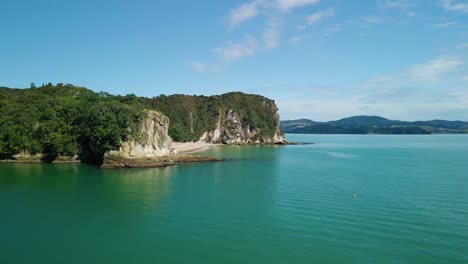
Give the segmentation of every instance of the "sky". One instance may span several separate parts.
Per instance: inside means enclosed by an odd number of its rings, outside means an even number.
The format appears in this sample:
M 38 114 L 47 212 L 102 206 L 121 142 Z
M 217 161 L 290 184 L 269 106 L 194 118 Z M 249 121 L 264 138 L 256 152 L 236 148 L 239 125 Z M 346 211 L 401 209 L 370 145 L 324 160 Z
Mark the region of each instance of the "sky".
M 212 95 L 233 91 L 260 94 L 276 100 L 282 119 L 308 118 L 319 121 L 333 120 L 354 115 L 380 115 L 391 119 L 414 120 L 446 119 L 451 120 L 468 120 L 468 0 L 213 0 L 197 1 L 175 0 L 82 0 L 78 1 L 56 0 L 1 0 L 0 7 L 0 86 L 20 88 L 47 83 L 69 83 L 115 94 L 134 94 L 148 97 L 175 93 Z

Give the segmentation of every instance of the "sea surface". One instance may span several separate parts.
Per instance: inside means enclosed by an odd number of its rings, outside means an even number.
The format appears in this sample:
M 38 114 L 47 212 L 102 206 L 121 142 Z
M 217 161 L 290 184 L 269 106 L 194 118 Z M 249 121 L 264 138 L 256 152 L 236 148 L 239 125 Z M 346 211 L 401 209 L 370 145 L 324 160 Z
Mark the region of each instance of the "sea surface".
M 468 136 L 457 135 L 402 136 L 350 135 L 288 135 L 288 140 L 317 143 L 313 145 L 248 147 L 218 147 L 207 150 L 206 154 L 225 157 L 228 161 L 223 162 L 182 165 L 167 168 L 102 170 L 89 165 L 0 164 L 0 263 L 197 263 L 451 263 L 468 263 Z

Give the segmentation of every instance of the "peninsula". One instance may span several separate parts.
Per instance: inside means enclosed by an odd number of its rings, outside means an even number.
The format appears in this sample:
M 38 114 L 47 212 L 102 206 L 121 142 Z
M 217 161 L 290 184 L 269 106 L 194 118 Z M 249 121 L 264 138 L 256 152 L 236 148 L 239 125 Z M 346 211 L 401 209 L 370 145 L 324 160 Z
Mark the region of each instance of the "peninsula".
M 54 85 L 50 83 L 39 87 L 33 85 L 26 89 L 15 89 L 0 87 L 0 159 L 4 162 L 80 162 L 98 165 L 106 168 L 119 167 L 157 167 L 189 162 L 212 161 L 219 161 L 219 158 L 199 156 L 191 153 L 215 144 L 234 144 L 238 145 L 257 144 L 284 144 L 286 141 L 280 128 L 278 109 L 274 101 L 262 96 L 236 92 L 213 96 L 161 95 L 150 98 L 137 96 L 133 94 L 124 96 L 94 91 L 69 84 L 60 84 Z M 180 143 L 184 142 L 198 142 L 190 145 Z

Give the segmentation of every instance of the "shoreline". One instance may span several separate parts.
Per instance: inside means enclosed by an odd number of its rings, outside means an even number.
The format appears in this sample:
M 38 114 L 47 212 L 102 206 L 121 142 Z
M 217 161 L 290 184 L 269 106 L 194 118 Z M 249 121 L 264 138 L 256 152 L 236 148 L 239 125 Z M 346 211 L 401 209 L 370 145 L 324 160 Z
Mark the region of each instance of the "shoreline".
M 217 144 L 201 142 L 174 142 L 173 141 L 172 146 L 176 154 L 190 154 L 200 152 L 216 146 L 222 146 L 225 144 Z
M 18 160 L 12 159 L 9 159 L 5 160 L 0 160 L 0 164 L 2 163 L 6 163 L 29 164 L 77 164 L 82 162 L 79 160 L 55 160 L 51 162 L 44 162 L 43 160 L 39 159 L 26 159 Z
M 215 162 L 224 161 L 224 159 L 216 157 L 200 155 L 195 155 L 196 153 L 204 151 L 214 147 L 222 146 L 226 146 L 226 144 L 219 144 L 200 142 L 173 142 L 172 146 L 175 153 L 167 156 L 157 157 L 121 158 L 107 159 L 100 167 L 105 169 L 120 168 L 140 168 L 163 167 L 189 163 L 210 162 Z M 79 160 L 75 159 L 63 159 L 50 162 L 45 162 L 40 159 L 26 159 L 16 159 L 0 160 L 0 164 L 14 163 L 17 164 L 40 164 L 44 163 L 55 164 L 74 164 L 83 163 Z M 284 144 L 240 144 L 240 146 L 258 146 L 277 145 L 281 146 L 288 145 L 307 145 L 315 143 L 293 142 L 288 142 Z
M 121 159 L 117 158 L 115 159 L 106 159 L 100 168 L 105 169 L 131 168 L 151 168 L 164 167 L 182 164 L 194 163 L 209 162 L 217 162 L 224 161 L 224 159 L 214 157 L 206 156 L 202 156 L 186 154 L 175 154 L 173 155 L 160 157 L 148 158 L 139 158 Z

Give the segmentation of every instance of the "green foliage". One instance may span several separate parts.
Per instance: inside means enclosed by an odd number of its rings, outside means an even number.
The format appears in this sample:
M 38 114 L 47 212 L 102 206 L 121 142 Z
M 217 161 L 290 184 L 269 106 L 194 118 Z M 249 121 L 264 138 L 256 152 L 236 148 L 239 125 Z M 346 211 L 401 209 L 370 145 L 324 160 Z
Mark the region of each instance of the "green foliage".
M 99 163 L 103 153 L 109 150 L 114 149 L 133 132 L 129 129 L 143 116 L 143 105 L 136 96 L 115 96 L 101 93 L 97 94 L 87 89 L 78 87 L 68 84 L 59 84 L 55 86 L 48 84 L 38 88 L 24 89 L 14 89 L 0 88 L 0 159 L 8 159 L 21 152 L 32 154 L 42 153 L 45 161 L 52 161 L 59 156 L 71 156 L 82 154 L 84 159 L 88 158 Z
M 198 140 L 204 132 L 214 130 L 219 119 L 223 118 L 228 110 L 232 109 L 240 116 L 243 127 L 252 126 L 260 128 L 260 137 L 266 135 L 271 136 L 275 133 L 277 122 L 274 102 L 262 96 L 237 93 L 230 93 L 218 96 L 198 96 L 178 95 L 143 98 L 132 94 L 124 96 L 115 96 L 105 92 L 96 93 L 85 88 L 60 83 L 56 85 L 49 83 L 37 87 L 33 83 L 29 89 L 12 89 L 0 87 L 0 159 L 10 159 L 16 154 L 23 152 L 31 154 L 43 154 L 44 161 L 52 161 L 58 157 L 79 155 L 82 161 L 101 164 L 104 152 L 117 149 L 121 143 L 131 137 L 138 137 L 136 126 L 144 117 L 144 109 L 153 109 L 158 110 L 170 118 L 169 135 L 176 141 L 187 141 Z
M 244 94 L 239 92 L 234 92 L 216 96 L 199 96 L 177 95 L 167 96 L 163 95 L 145 100 L 147 107 L 160 111 L 169 117 L 171 121 L 169 131 L 169 135 L 176 141 L 189 141 L 198 140 L 204 132 L 215 129 L 219 118 L 224 116 L 227 110 L 231 109 L 240 115 L 243 128 L 249 125 L 260 128 L 259 137 L 275 135 L 277 120 L 275 115 L 276 107 L 273 101 L 267 98 L 257 95 Z

